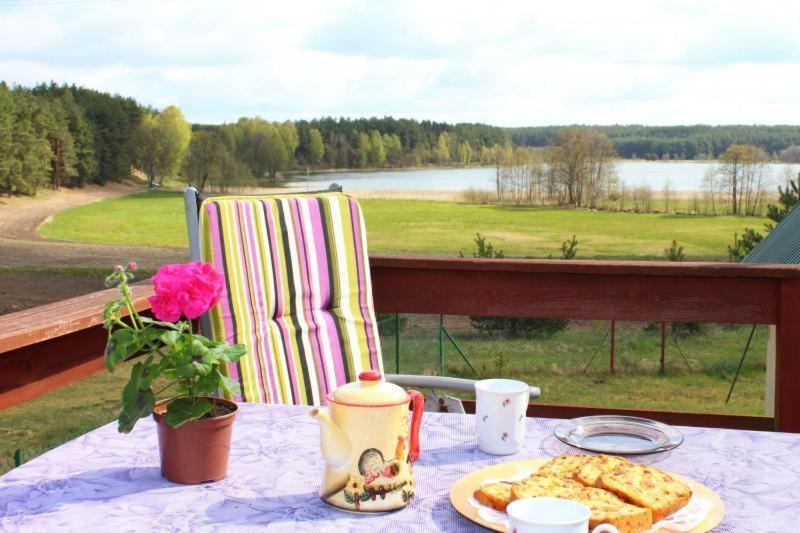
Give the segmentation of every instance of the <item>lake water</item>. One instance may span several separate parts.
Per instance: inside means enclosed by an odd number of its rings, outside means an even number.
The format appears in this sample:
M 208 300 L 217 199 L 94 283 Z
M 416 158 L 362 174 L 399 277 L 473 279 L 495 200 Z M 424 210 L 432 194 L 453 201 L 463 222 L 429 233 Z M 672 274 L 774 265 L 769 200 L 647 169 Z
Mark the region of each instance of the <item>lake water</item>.
M 311 188 L 322 188 L 334 182 L 343 186 L 345 190 L 417 190 L 460 191 L 471 188 L 478 189 L 495 190 L 495 167 L 482 167 L 480 168 L 455 168 L 354 172 L 337 172 L 314 174 L 310 176 Z M 662 189 L 668 179 L 672 189 L 676 191 L 688 191 L 699 190 L 702 179 L 707 169 L 717 167 L 717 163 L 697 162 L 640 162 L 622 161 L 615 164 L 617 174 L 628 187 L 649 184 L 654 190 Z M 772 184 L 776 187 L 778 183 L 783 184 L 785 173 L 785 164 L 769 164 L 768 168 Z M 293 186 L 305 186 L 305 179 L 289 182 Z M 794 166 L 794 176 L 797 176 L 798 167 Z

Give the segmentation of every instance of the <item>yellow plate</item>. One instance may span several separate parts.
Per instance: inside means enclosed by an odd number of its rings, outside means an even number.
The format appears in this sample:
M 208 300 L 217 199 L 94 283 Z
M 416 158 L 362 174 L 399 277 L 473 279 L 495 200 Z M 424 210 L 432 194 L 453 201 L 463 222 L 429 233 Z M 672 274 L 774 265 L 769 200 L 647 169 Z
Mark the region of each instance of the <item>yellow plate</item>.
M 504 463 L 484 468 L 463 476 L 452 487 L 450 493 L 450 501 L 458 512 L 475 523 L 496 531 L 507 532 L 507 528 L 502 524 L 485 520 L 480 516 L 477 509 L 469 503 L 469 499 L 485 479 L 491 478 L 500 479 L 508 479 L 525 472 L 534 472 L 552 458 L 539 458 L 530 460 Z M 712 507 L 704 521 L 689 533 L 703 533 L 711 530 L 721 522 L 724 514 L 724 505 L 721 499 L 714 491 L 694 480 L 670 472 L 676 479 L 690 485 L 695 494 L 713 503 Z

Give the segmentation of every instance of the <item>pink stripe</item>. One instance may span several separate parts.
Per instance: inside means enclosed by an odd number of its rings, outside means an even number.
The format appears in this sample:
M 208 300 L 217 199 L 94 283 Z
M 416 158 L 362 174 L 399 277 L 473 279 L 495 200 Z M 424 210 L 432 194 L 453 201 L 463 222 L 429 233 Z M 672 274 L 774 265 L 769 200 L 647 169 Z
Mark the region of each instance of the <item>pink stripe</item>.
M 211 235 L 211 243 L 212 263 L 224 272 L 225 277 L 228 278 L 230 273 L 223 268 L 224 262 L 222 252 L 222 242 L 219 229 L 219 219 L 217 212 L 212 203 L 207 203 L 205 207 L 205 213 L 208 218 Z M 232 311 L 229 304 L 229 295 L 226 283 L 220 302 L 223 324 L 226 342 L 232 343 L 235 335 L 232 318 Z M 230 363 L 228 369 L 230 378 L 236 381 L 240 379 L 236 363 Z M 241 397 L 239 396 L 234 399 L 241 401 Z
M 323 225 L 323 216 L 320 204 L 321 200 L 316 199 L 308 202 L 309 207 L 312 233 L 318 272 L 319 284 L 316 288 L 319 295 L 320 308 L 324 309 L 330 306 L 331 290 L 331 280 L 329 279 L 328 264 L 329 259 L 327 250 L 325 244 L 325 235 Z
M 243 202 L 235 201 L 231 203 L 235 211 L 234 222 L 235 231 L 233 235 L 238 241 L 239 249 L 239 265 L 243 271 L 241 274 L 245 276 L 242 294 L 243 294 L 245 311 L 252 324 L 257 324 L 251 293 L 252 269 L 250 265 L 252 260 L 248 253 L 246 240 L 248 236 L 240 221 L 242 217 L 242 212 L 247 209 Z M 252 328 L 250 332 L 248 345 L 250 346 L 252 351 L 250 360 L 255 370 L 255 374 L 257 383 L 257 389 L 263 393 L 264 389 L 261 366 L 261 358 L 259 351 L 256 329 Z M 258 397 L 260 403 L 267 398 Z M 246 223 L 248 217 L 244 217 Z
M 300 402 L 302 396 L 299 389 L 298 376 L 294 363 L 291 345 L 290 329 L 284 319 L 285 306 L 283 293 L 285 274 L 282 270 L 279 259 L 281 256 L 278 251 L 278 243 L 279 225 L 274 217 L 277 211 L 277 204 L 280 200 L 271 201 L 265 200 L 261 202 L 266 206 L 268 226 L 270 231 L 269 240 L 273 256 L 276 260 L 274 266 L 276 290 L 276 303 L 275 322 L 283 334 L 284 357 L 289 373 L 289 380 L 292 387 L 295 402 Z M 270 203 L 275 209 L 270 209 Z M 287 256 L 286 261 L 290 261 Z
M 323 398 L 328 394 L 327 373 L 321 347 L 318 328 L 312 312 L 313 307 L 312 298 L 313 291 L 310 268 L 308 261 L 307 249 L 309 245 L 305 238 L 307 230 L 304 226 L 301 214 L 300 200 L 294 199 L 291 203 L 298 251 L 300 257 L 301 279 L 303 286 L 303 292 L 302 311 L 298 307 L 298 312 L 302 312 L 307 324 L 309 337 L 312 344 L 312 353 L 317 377 L 319 398 Z M 303 203 L 309 204 L 308 200 L 304 198 Z
M 350 198 L 349 203 L 353 233 L 357 266 L 359 290 L 359 304 L 362 318 L 364 322 L 364 329 L 370 354 L 371 368 L 376 369 L 380 368 L 377 361 L 377 349 L 373 333 L 373 327 L 368 310 L 367 293 L 365 278 L 368 274 L 365 269 L 364 260 L 365 251 L 363 251 L 360 218 L 358 208 L 355 200 Z
M 334 364 L 334 371 L 337 385 L 342 385 L 346 383 L 346 379 L 344 361 L 344 355 L 341 349 L 341 343 L 332 312 L 329 309 L 321 312 L 323 318 L 323 322 L 322 326 L 327 330 Z
M 257 234 L 255 224 L 255 216 L 253 203 L 244 200 L 241 204 L 247 214 L 246 220 L 247 228 L 247 243 L 250 257 L 248 279 L 253 284 L 258 307 L 252 308 L 251 316 L 254 318 L 253 339 L 254 344 L 259 347 L 258 367 L 260 371 L 258 375 L 260 386 L 266 401 L 274 403 L 278 396 L 275 387 L 275 374 L 272 362 L 273 356 L 269 342 L 264 342 L 269 335 L 268 328 L 268 322 L 263 279 L 264 270 L 255 270 L 259 262 L 263 265 L 264 258 L 259 257 L 260 247 L 256 246 Z M 267 376 L 262 375 L 265 369 Z M 258 263 L 255 259 L 261 259 Z
M 314 234 L 320 282 L 320 309 L 322 310 L 323 322 L 320 326 L 325 328 L 328 334 L 329 344 L 334 365 L 333 371 L 335 376 L 335 383 L 340 386 L 346 383 L 345 363 L 344 359 L 345 355 L 342 350 L 340 337 L 333 319 L 331 308 L 334 304 L 331 300 L 333 292 L 333 283 L 329 275 L 329 263 L 335 259 L 330 256 L 326 247 L 326 236 L 324 230 L 322 202 L 328 201 L 321 199 L 312 203 L 313 208 L 312 215 L 312 223 Z M 332 255 L 336 250 L 331 250 Z M 334 246 L 331 241 L 330 246 Z

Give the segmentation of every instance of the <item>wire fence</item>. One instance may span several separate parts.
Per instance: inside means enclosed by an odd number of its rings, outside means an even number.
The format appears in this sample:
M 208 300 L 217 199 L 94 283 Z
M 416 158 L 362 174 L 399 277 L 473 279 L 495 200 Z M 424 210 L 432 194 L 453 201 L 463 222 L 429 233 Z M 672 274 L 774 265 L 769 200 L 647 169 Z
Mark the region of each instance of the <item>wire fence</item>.
M 748 414 L 764 414 L 765 403 L 768 326 L 758 325 L 601 321 L 383 314 L 379 323 L 386 371 L 413 374 L 444 375 L 481 379 L 491 377 L 514 377 L 542 387 L 542 402 L 617 407 L 627 407 Z

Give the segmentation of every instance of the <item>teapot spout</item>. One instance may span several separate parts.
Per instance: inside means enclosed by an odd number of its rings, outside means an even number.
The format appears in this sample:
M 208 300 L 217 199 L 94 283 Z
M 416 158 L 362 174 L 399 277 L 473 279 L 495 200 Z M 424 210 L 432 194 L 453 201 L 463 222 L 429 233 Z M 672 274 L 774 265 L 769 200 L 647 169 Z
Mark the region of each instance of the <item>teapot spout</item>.
M 321 451 L 325 461 L 331 468 L 341 468 L 349 461 L 351 454 L 351 443 L 348 437 L 344 432 L 331 418 L 327 411 L 317 408 L 311 410 L 310 415 L 315 418 L 320 422 L 320 431 Z

